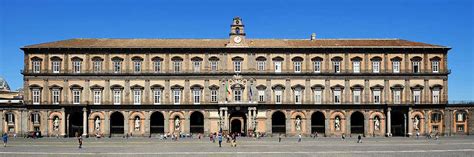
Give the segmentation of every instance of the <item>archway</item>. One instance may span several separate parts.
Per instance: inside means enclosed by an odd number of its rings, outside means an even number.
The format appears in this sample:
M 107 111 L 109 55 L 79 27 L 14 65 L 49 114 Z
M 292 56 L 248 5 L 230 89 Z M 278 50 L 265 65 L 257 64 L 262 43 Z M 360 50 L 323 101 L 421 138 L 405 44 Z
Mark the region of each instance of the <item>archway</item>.
M 247 127 L 246 122 L 247 118 L 245 113 L 243 111 L 237 110 L 233 110 L 230 115 L 229 122 L 230 126 L 229 127 L 231 132 L 229 133 L 241 133 L 242 136 L 246 136 L 247 131 L 246 128 Z M 235 126 L 233 125 L 237 123 L 233 121 L 235 120 L 239 120 L 241 122 L 239 126 Z M 232 130 L 235 128 L 237 130 Z M 237 128 L 240 127 L 240 129 Z
M 110 120 L 110 134 L 124 134 L 124 116 L 119 112 L 115 112 L 111 115 Z
M 319 132 L 318 133 L 318 134 L 320 133 L 325 134 L 325 117 L 323 113 L 321 112 L 316 112 L 312 114 L 311 119 L 311 133 Z
M 150 120 L 150 133 L 153 134 L 164 133 L 164 117 L 162 113 L 160 112 L 155 112 L 151 115 Z
M 404 114 L 402 112 L 398 111 L 393 111 L 391 114 L 391 130 L 392 136 L 404 136 L 406 135 L 405 128 L 406 122 L 406 118 Z
M 281 133 L 285 134 L 286 132 L 286 118 L 284 113 L 280 111 L 277 111 L 273 113 L 272 118 L 272 133 Z
M 70 114 L 68 118 L 69 123 L 68 132 L 68 136 L 71 137 L 75 137 L 77 132 L 77 135 L 82 135 L 83 127 L 83 114 L 78 112 L 74 112 Z
M 350 123 L 351 121 L 351 134 L 363 134 L 364 132 L 364 116 L 361 112 L 357 112 L 352 113 Z
M 198 111 L 196 111 L 192 113 L 190 117 L 190 132 L 193 133 L 204 133 L 204 117 L 202 113 Z
M 240 119 L 233 119 L 231 122 L 231 133 L 241 133 L 242 131 L 242 123 Z

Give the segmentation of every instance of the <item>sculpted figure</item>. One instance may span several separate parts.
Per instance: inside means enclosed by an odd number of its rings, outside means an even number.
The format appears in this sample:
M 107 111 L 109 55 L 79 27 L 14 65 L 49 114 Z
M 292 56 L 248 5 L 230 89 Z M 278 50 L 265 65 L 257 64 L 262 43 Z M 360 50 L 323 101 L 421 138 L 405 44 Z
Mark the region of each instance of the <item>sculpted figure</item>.
M 340 125 L 340 121 L 339 117 L 336 117 L 335 120 L 335 128 L 337 131 L 341 130 Z
M 415 116 L 413 122 L 413 126 L 415 130 L 418 130 L 419 128 L 419 120 L 418 116 Z
M 59 129 L 59 119 L 60 118 L 56 117 L 53 122 L 53 129 L 56 131 L 60 130 Z
M 96 131 L 100 131 L 100 120 L 98 116 L 95 121 L 95 129 Z
M 179 117 L 176 117 L 175 120 L 175 130 L 179 130 L 180 126 L 180 121 Z
M 378 131 L 379 129 L 380 131 L 380 122 L 378 118 L 379 117 L 375 117 L 374 122 L 374 129 Z
M 301 121 L 299 117 L 298 117 L 295 122 L 297 132 L 298 131 L 302 130 L 301 129 Z
M 135 120 L 135 130 L 138 131 L 140 130 L 140 120 L 138 116 Z

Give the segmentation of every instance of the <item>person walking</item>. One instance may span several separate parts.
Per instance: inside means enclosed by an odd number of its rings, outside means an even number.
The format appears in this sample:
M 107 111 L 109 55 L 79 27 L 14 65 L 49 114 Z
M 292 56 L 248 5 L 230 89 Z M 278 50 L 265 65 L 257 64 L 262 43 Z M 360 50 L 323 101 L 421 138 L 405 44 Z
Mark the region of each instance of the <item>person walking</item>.
M 300 133 L 298 136 L 298 142 L 301 142 L 302 138 L 302 135 Z
M 78 139 L 79 149 L 83 148 L 82 147 L 83 141 L 82 136 L 78 136 Z
M 358 139 L 357 143 L 362 143 L 362 136 L 360 135 L 358 135 Z
M 343 135 L 341 137 L 344 142 L 345 139 L 345 134 L 341 134 Z
M 416 139 L 419 139 L 420 133 L 418 130 L 416 133 Z
M 281 142 L 282 135 L 280 133 L 278 138 L 279 142 Z
M 221 133 L 218 134 L 218 139 L 219 147 L 223 146 L 222 145 L 222 139 L 223 141 L 222 137 L 223 138 Z
M 5 132 L 2 136 L 3 144 L 4 142 L 4 147 L 6 147 L 8 140 L 8 134 L 6 133 Z

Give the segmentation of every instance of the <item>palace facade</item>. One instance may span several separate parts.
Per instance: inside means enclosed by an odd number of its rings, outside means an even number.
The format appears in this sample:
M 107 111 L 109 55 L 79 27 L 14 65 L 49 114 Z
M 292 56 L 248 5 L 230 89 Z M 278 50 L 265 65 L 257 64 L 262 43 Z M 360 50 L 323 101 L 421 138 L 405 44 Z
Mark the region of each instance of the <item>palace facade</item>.
M 24 105 L 20 107 L 3 106 L 1 128 L 5 131 L 23 134 L 29 131 L 39 131 L 45 136 L 74 136 L 76 132 L 83 135 L 122 136 L 127 133 L 136 136 L 152 136 L 160 134 L 187 134 L 223 132 L 236 132 L 248 135 L 258 132 L 268 134 L 308 135 L 316 132 L 321 135 L 330 136 L 361 134 L 368 136 L 409 136 L 418 132 L 422 134 L 437 133 L 448 135 L 472 133 L 472 107 L 466 106 L 448 107 L 448 77 L 450 73 L 447 62 L 449 47 L 397 39 L 318 39 L 314 33 L 309 39 L 246 39 L 246 32 L 241 18 L 235 17 L 231 25 L 228 39 L 72 39 L 26 46 L 21 48 L 24 52 Z

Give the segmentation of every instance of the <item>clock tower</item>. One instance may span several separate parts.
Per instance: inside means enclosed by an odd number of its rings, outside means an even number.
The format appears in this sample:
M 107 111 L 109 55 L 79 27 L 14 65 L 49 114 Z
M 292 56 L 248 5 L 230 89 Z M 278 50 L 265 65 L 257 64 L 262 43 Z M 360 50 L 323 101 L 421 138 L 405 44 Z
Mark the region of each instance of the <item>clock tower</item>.
M 231 29 L 229 34 L 230 40 L 228 45 L 226 46 L 237 47 L 246 47 L 247 45 L 245 41 L 245 35 L 244 26 L 240 17 L 234 17 L 231 25 Z

